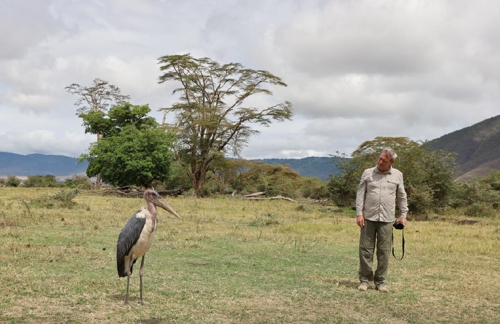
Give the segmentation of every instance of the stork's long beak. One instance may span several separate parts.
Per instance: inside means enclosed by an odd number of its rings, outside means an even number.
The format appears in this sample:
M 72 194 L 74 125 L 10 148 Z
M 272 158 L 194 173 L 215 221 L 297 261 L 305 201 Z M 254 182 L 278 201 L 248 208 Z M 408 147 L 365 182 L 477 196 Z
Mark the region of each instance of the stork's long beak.
M 156 199 L 155 200 L 155 206 L 156 204 L 159 208 L 160 207 L 169 212 L 180 219 L 182 218 L 177 214 L 177 213 L 170 205 L 169 203 L 164 200 L 160 198 Z

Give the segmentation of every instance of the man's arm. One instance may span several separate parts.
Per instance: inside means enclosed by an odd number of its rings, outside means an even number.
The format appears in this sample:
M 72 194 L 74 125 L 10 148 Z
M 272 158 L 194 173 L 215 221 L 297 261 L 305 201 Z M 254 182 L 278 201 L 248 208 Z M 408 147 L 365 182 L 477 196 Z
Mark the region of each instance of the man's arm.
M 365 200 L 366 190 L 366 170 L 362 174 L 360 182 L 357 189 L 356 202 L 356 216 L 357 214 L 356 221 L 358 226 L 362 228 L 363 226 L 364 228 L 364 218 L 363 213 Z
M 409 208 L 408 210 L 407 195 L 404 186 L 403 176 L 401 173 L 401 179 L 397 189 L 396 196 L 399 208 L 401 212 L 401 216 L 397 220 L 402 223 L 405 227 L 406 225 L 406 218 Z

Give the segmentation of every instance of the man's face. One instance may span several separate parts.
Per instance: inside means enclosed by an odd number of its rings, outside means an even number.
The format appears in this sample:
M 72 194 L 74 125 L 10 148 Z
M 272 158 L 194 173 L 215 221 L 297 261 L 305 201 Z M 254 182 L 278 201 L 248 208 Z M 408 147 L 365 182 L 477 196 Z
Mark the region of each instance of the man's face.
M 388 155 L 389 154 L 383 153 L 379 156 L 379 158 L 377 163 L 377 167 L 380 172 L 385 172 L 389 171 L 390 167 L 392 166 L 393 162 Z

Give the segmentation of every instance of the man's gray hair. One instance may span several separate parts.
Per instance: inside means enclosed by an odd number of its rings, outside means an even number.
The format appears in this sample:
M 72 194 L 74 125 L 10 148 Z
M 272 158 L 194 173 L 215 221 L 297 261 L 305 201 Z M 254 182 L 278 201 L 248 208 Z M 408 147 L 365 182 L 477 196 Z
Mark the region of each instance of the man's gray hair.
M 391 161 L 395 161 L 396 157 L 397 159 L 397 155 L 396 153 L 392 148 L 388 147 L 386 148 L 385 148 L 381 151 L 381 155 L 383 153 L 385 153 L 390 157 Z

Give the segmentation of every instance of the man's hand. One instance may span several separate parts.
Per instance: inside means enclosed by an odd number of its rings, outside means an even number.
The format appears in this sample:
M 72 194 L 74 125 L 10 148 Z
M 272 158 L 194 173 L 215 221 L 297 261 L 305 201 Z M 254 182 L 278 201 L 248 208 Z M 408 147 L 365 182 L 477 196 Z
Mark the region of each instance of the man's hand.
M 357 225 L 362 228 L 363 228 L 365 224 L 364 220 L 364 216 L 362 215 L 358 215 L 356 219 Z
M 399 217 L 397 221 L 398 222 L 402 223 L 404 227 L 405 225 L 406 227 L 406 217 Z

